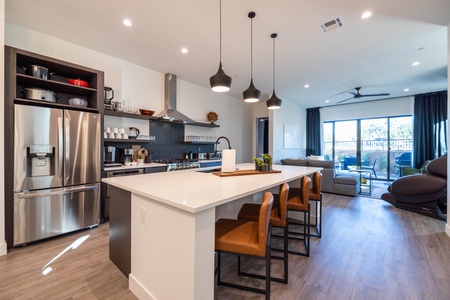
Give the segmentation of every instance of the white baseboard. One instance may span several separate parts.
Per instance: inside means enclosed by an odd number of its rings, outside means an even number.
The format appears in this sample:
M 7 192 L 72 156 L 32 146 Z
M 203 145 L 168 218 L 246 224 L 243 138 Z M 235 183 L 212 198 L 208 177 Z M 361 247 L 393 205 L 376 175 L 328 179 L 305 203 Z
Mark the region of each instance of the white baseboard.
M 0 256 L 6 255 L 7 253 L 7 245 L 6 241 L 2 241 L 4 242 L 0 244 Z
M 129 274 L 129 288 L 135 295 L 139 300 L 156 300 L 146 288 L 131 274 Z
M 449 223 L 446 223 L 445 227 L 445 231 L 448 236 L 450 237 L 450 227 Z

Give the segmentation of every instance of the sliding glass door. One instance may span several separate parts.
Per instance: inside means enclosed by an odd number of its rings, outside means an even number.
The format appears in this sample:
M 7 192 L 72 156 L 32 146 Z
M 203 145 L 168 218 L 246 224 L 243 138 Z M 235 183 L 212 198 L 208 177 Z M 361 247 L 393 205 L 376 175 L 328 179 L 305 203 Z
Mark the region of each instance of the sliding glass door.
M 412 165 L 413 142 L 412 139 L 413 135 L 412 128 L 412 117 L 410 116 L 403 117 L 391 118 L 389 124 L 390 131 L 389 132 L 389 150 L 390 148 L 389 156 L 390 160 L 389 161 L 389 179 L 397 179 L 400 175 L 400 169 L 403 167 L 411 167 Z
M 334 160 L 341 170 L 348 170 L 354 168 L 362 168 L 372 171 L 372 177 L 377 179 L 386 180 L 392 180 L 399 177 L 401 167 L 411 165 L 412 145 L 412 116 L 402 116 L 400 117 L 392 117 L 325 122 L 323 125 L 324 147 L 324 155 L 331 160 Z
M 387 179 L 388 143 L 388 118 L 379 118 L 377 119 L 365 119 L 361 120 L 361 144 L 360 142 L 361 150 L 361 167 L 372 171 L 372 177 L 382 179 Z

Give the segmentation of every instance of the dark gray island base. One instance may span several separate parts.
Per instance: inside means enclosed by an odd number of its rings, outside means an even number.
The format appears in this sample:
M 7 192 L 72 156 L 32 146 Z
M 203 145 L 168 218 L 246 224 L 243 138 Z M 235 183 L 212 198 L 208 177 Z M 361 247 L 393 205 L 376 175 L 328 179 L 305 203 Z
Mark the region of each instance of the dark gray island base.
M 131 272 L 131 192 L 129 192 L 111 185 L 110 188 L 110 200 L 109 241 L 109 258 L 127 278 Z

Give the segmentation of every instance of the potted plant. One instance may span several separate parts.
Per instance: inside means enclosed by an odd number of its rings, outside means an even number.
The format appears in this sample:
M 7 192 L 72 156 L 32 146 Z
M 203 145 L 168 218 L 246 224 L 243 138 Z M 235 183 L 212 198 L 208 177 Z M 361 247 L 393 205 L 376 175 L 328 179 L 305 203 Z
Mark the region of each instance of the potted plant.
M 262 158 L 265 164 L 267 164 L 268 168 L 268 171 L 271 171 L 272 169 L 272 156 L 269 154 L 264 154 L 263 153 Z
M 143 165 L 144 161 L 144 156 L 141 152 L 140 154 L 139 152 L 137 161 L 138 165 Z
M 254 156 L 253 160 L 255 163 L 255 169 L 260 171 L 265 172 L 269 171 L 269 164 L 266 162 L 265 162 L 263 158 L 255 157 Z

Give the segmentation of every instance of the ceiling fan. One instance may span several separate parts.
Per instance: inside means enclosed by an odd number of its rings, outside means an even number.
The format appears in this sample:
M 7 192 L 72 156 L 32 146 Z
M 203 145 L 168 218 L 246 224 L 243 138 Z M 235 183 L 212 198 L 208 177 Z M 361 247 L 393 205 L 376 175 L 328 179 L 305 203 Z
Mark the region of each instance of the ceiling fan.
M 347 101 L 351 99 L 356 99 L 364 97 L 373 97 L 384 96 L 388 96 L 391 94 L 389 93 L 370 94 L 366 94 L 362 95 L 359 91 L 360 91 L 361 87 L 357 87 L 355 88 L 356 92 L 348 92 L 353 95 L 355 96 L 339 101 L 338 103 L 341 103 Z

